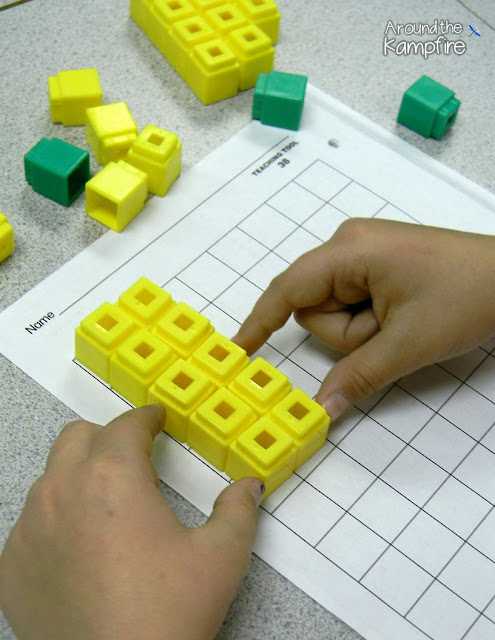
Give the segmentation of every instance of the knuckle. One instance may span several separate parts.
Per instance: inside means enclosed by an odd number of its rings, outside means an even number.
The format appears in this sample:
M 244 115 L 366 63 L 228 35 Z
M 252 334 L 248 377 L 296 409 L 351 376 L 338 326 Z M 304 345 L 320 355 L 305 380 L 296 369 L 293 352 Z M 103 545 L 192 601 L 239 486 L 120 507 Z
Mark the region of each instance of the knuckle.
M 382 376 L 372 367 L 361 361 L 358 366 L 353 371 L 349 382 L 349 386 L 351 398 L 350 399 L 355 402 L 371 395 L 384 387 L 386 383 Z

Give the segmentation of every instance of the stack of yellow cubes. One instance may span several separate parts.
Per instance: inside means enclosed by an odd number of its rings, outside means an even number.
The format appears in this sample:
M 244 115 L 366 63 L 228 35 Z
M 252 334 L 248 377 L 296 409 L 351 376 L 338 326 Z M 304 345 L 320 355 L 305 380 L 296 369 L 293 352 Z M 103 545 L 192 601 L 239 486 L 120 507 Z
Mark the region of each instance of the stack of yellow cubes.
M 183 302 L 175 302 L 169 294 L 144 276 L 122 294 L 114 305 L 106 301 L 82 321 L 75 331 L 75 358 L 135 406 L 158 402 L 166 408 L 167 416 L 165 431 L 181 442 L 186 442 L 205 459 L 235 480 L 248 476 L 260 477 L 265 483 L 267 497 L 324 444 L 328 431 L 330 420 L 323 408 L 300 389 L 293 389 L 288 377 L 261 357 L 251 361 L 244 350 L 216 331 L 207 318 Z

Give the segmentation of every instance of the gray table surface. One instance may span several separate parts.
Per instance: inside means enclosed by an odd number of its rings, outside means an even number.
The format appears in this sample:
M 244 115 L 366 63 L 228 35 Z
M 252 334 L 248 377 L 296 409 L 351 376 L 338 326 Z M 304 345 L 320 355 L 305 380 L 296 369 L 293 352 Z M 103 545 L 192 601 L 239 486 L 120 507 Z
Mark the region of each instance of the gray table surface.
M 47 94 L 47 77 L 63 69 L 94 67 L 98 68 L 106 102 L 126 100 L 140 128 L 149 121 L 179 134 L 183 144 L 183 170 L 192 166 L 251 120 L 252 89 L 234 98 L 205 108 L 129 17 L 126 0 L 34 0 L 6 8 L 9 0 L 0 0 L 0 208 L 14 228 L 16 244 L 14 255 L 0 265 L 0 312 L 107 230 L 84 214 L 84 197 L 67 209 L 34 193 L 24 179 L 23 156 L 40 138 L 57 136 L 87 149 L 83 127 L 64 128 L 50 121 Z M 275 69 L 307 75 L 311 83 L 484 187 L 495 191 L 494 65 L 495 39 L 495 3 L 482 0 L 377 1 L 341 0 L 280 0 L 281 29 L 276 51 Z M 61 427 L 75 416 L 73 412 L 0 355 L 0 547 L 20 512 L 28 489 L 42 471 L 49 448 Z M 357 640 L 357 634 L 255 556 L 248 575 L 217 637 L 223 639 L 324 639 Z M 403 91 L 425 72 L 455 91 L 462 103 L 456 124 L 442 141 L 426 140 L 395 123 Z M 419 55 L 382 55 L 386 22 L 431 24 L 436 18 L 464 24 L 467 49 L 463 55 L 432 55 L 427 61 Z M 183 523 L 197 526 L 204 516 L 168 487 L 161 488 Z M 0 640 L 15 637 L 0 613 Z M 467 24 L 475 26 L 482 36 L 468 38 Z M 98 169 L 93 160 L 92 173 Z

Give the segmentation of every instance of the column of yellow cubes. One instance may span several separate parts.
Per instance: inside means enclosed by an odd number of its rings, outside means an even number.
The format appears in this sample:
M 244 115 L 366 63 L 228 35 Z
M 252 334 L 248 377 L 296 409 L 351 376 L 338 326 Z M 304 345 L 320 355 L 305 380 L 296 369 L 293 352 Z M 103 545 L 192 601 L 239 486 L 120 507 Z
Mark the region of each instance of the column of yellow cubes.
M 104 381 L 109 382 L 109 372 L 110 358 L 122 342 L 135 330 L 136 326 L 132 319 L 116 306 L 106 302 L 85 318 L 76 329 L 75 336 L 75 358 Z
M 222 472 L 225 468 L 229 445 L 243 432 L 256 421 L 257 417 L 253 410 L 245 403 L 225 387 L 220 387 L 215 393 L 202 403 L 190 417 L 188 427 L 187 442 L 194 450 Z
M 259 416 L 263 416 L 278 402 L 291 391 L 292 386 L 287 376 L 281 372 L 261 357 L 258 357 L 237 375 L 228 386 L 233 392 L 250 405 Z
M 191 363 L 206 374 L 217 386 L 227 386 L 243 369 L 249 365 L 250 360 L 245 351 L 240 347 L 218 332 L 215 332 L 192 353 L 190 357 Z
M 207 318 L 183 302 L 179 302 L 165 314 L 152 330 L 160 339 L 169 344 L 179 357 L 186 359 L 191 355 L 193 351 L 213 333 L 214 329 L 208 318 Z
M 187 77 L 191 51 L 197 45 L 217 38 L 217 34 L 201 14 L 187 19 L 176 22 L 172 27 L 169 34 L 170 45 L 166 56 L 168 61 L 181 76 L 185 80 Z
M 169 293 L 145 277 L 142 277 L 124 292 L 119 298 L 117 304 L 140 326 L 150 329 L 156 324 L 166 311 L 172 308 L 176 304 Z
M 173 437 L 182 442 L 186 441 L 188 429 L 189 417 L 206 398 L 214 392 L 215 387 L 208 377 L 194 367 L 191 363 L 179 358 L 156 380 L 149 390 L 148 403 L 161 403 L 167 411 L 167 418 L 165 431 Z
M 110 362 L 109 378 L 110 386 L 137 407 L 147 404 L 149 388 L 164 370 L 172 364 L 177 358 L 170 347 L 146 329 L 140 329 L 135 332 L 120 345 L 112 356 Z

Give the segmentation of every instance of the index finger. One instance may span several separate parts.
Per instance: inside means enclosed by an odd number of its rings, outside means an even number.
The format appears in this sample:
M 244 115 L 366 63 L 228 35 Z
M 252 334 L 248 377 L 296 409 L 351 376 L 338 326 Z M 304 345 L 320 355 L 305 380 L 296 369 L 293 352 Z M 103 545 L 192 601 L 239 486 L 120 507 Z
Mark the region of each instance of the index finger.
M 329 266 L 328 249 L 326 245 L 321 245 L 301 256 L 283 272 L 273 279 L 268 287 L 258 300 L 250 313 L 232 340 L 244 349 L 250 355 L 256 351 L 277 330 L 285 324 L 293 312 L 303 308 L 315 306 L 323 302 L 332 294 L 334 277 Z

